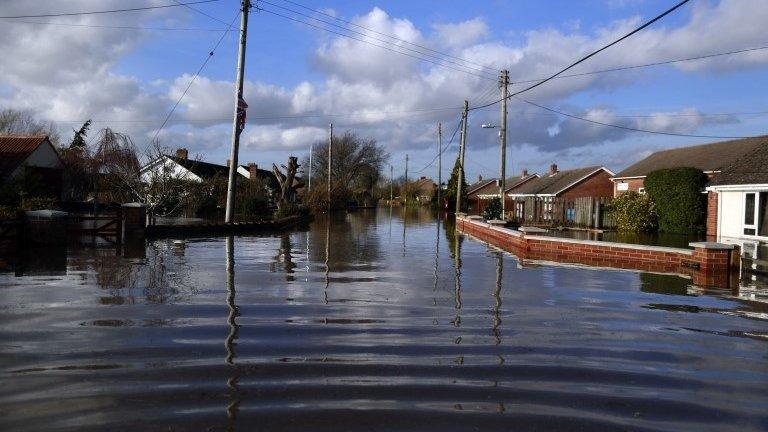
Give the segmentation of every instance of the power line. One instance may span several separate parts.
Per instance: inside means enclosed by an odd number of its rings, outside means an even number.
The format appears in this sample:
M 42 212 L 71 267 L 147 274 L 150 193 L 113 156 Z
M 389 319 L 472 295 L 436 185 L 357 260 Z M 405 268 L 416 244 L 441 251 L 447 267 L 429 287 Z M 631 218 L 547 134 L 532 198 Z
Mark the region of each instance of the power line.
M 679 8 L 691 0 L 682 0 L 672 7 L 630 32 L 608 44 L 594 51 L 569 65 L 552 75 L 534 84 L 507 96 L 507 99 L 511 98 L 537 87 L 553 79 L 570 69 L 594 56 L 603 51 L 619 43 L 646 28 Z M 473 110 L 484 108 L 496 104 L 502 100 L 497 100 L 499 101 L 473 108 Z
M 56 22 L 28 21 L 15 20 L 6 22 L 10 24 L 23 24 L 46 25 L 73 27 L 98 28 L 111 29 L 145 30 L 160 31 L 195 31 L 218 32 L 222 32 L 233 31 L 228 29 L 196 28 L 163 27 L 124 26 L 99 25 L 95 24 L 60 23 Z
M 261 2 L 310 19 L 319 22 L 368 38 L 372 39 L 385 44 L 392 44 L 392 42 L 361 32 L 351 29 L 348 27 L 336 24 L 335 23 L 320 19 L 304 13 L 272 3 L 266 0 L 261 0 Z M 490 77 L 495 75 L 482 69 L 480 69 L 439 56 L 407 47 L 394 44 L 397 48 L 410 51 L 414 53 L 441 61 L 453 64 L 459 67 L 465 68 L 479 73 L 488 75 Z M 407 42 L 399 38 L 398 41 Z
M 130 8 L 98 11 L 90 11 L 66 13 L 46 14 L 29 15 L 7 16 L 0 16 L 0 18 L 5 19 L 39 18 L 48 17 L 76 16 L 83 15 L 105 14 L 127 12 L 132 12 L 148 10 L 160 9 L 206 3 L 217 2 L 221 0 L 200 0 L 192 2 L 162 5 Z
M 691 61 L 717 57 L 755 51 L 768 49 L 768 46 L 757 47 L 737 50 L 710 54 L 686 58 L 662 61 L 644 64 L 618 67 L 593 71 L 587 72 L 561 75 L 555 78 L 557 79 L 575 77 L 606 73 L 655 66 L 671 64 L 681 62 Z M 539 79 L 534 79 L 518 81 L 514 82 L 517 84 L 529 83 L 533 82 L 542 81 L 547 78 L 537 78 Z
M 451 137 L 447 144 L 439 151 L 444 153 L 446 149 L 449 148 L 454 139 L 456 135 L 456 134 L 461 126 L 461 121 L 460 119 L 456 127 L 453 132 Z M 420 173 L 432 166 L 437 159 L 439 155 L 439 152 L 431 161 L 431 162 L 421 169 L 417 171 L 414 171 L 414 173 Z
M 424 46 L 378 31 L 332 15 L 319 10 L 313 9 L 292 0 L 281 0 L 283 1 L 316 13 L 333 19 L 364 30 L 401 42 L 447 57 L 453 58 L 464 62 L 470 64 L 496 72 L 494 68 L 477 63 L 455 56 Z
M 182 3 L 177 0 L 171 0 L 175 3 L 181 6 L 183 6 L 192 11 L 202 15 L 214 21 L 227 25 L 228 24 L 224 21 L 201 10 L 194 7 L 187 3 Z M 232 25 L 229 25 L 228 29 L 232 29 Z
M 454 67 L 426 58 L 396 50 L 390 47 L 385 46 L 372 43 L 363 39 L 339 32 L 298 19 L 288 16 L 261 7 L 257 10 L 264 12 L 315 28 L 321 30 L 364 43 L 410 57 L 456 71 L 465 73 L 471 75 L 490 80 L 490 77 Z
M 152 141 L 154 142 L 160 132 L 165 126 L 179 104 L 186 95 L 189 89 L 207 64 L 213 56 L 216 50 L 229 32 L 224 32 L 218 40 L 215 45 L 197 71 L 188 84 L 183 92 L 166 116 L 159 128 L 155 132 Z M 230 28 L 239 15 L 239 11 L 234 17 L 229 25 Z
M 736 139 L 751 138 L 744 136 L 728 136 L 706 135 L 686 134 L 669 132 L 655 131 L 603 122 L 578 116 L 551 108 L 519 97 L 514 97 L 517 99 L 531 105 L 539 108 L 559 115 L 578 120 L 603 126 L 616 128 L 631 131 L 670 136 L 682 137 L 699 138 L 724 139 Z

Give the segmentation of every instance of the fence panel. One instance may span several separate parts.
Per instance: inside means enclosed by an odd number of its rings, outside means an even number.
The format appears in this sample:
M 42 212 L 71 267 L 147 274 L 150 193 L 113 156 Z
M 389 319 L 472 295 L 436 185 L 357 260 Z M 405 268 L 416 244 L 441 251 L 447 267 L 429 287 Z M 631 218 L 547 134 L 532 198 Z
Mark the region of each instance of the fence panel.
M 572 199 L 553 197 L 526 197 L 513 199 L 510 203 L 508 217 L 514 222 L 520 224 L 546 226 L 564 226 L 611 229 L 615 227 L 615 220 L 608 210 L 612 198 L 602 197 L 583 197 Z

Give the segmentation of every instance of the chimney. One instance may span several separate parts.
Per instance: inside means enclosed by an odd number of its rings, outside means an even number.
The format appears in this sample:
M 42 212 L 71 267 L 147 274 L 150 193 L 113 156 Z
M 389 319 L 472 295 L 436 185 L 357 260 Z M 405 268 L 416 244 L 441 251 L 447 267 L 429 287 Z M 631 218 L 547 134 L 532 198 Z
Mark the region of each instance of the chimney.
M 425 176 L 421 176 L 420 179 L 420 180 L 424 180 L 427 178 Z
M 230 159 L 227 159 L 226 164 L 227 167 L 230 167 L 231 161 Z
M 523 169 L 522 172 L 522 176 L 523 178 L 528 177 L 529 174 L 527 169 Z
M 482 175 L 478 175 L 478 182 L 482 181 L 483 179 Z
M 556 163 L 555 165 L 554 163 L 550 165 L 550 168 L 549 173 L 552 175 L 557 173 L 558 172 L 558 168 Z
M 258 171 L 257 164 L 253 163 L 249 163 L 248 165 L 249 177 L 250 180 L 254 180 L 256 179 L 258 175 Z
M 185 148 L 178 148 L 176 152 L 176 157 L 183 160 L 187 160 L 188 158 L 188 150 Z

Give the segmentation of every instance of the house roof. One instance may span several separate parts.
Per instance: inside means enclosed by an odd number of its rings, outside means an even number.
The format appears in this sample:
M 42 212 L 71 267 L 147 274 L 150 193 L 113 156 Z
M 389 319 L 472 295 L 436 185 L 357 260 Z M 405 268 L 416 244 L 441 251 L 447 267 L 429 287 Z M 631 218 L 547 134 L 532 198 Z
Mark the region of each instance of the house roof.
M 413 182 L 414 186 L 419 192 L 424 193 L 432 193 L 437 187 L 436 183 L 432 179 L 428 178 L 421 178 Z
M 484 190 L 489 188 L 488 193 L 498 195 L 498 187 L 496 184 L 497 178 L 490 178 L 473 184 L 478 186 L 473 189 L 471 185 L 468 189 L 468 195 L 473 194 L 484 195 L 486 191 Z M 538 176 L 538 174 L 531 174 L 525 177 L 519 176 L 509 177 L 505 179 L 505 193 Z
M 525 182 L 533 179 L 540 176 L 537 174 L 530 174 L 526 176 L 517 176 L 508 178 L 505 180 L 505 184 L 506 188 L 505 193 L 509 192 L 510 190 L 519 186 Z
M 467 193 L 468 195 L 483 187 L 484 187 L 493 182 L 495 182 L 495 178 L 490 178 L 492 179 L 486 179 L 480 180 L 467 186 Z
M 591 166 L 587 167 L 579 168 L 569 170 L 559 171 L 554 174 L 545 174 L 522 185 L 518 189 L 514 191 L 514 195 L 533 195 L 537 194 L 548 195 L 554 195 L 572 186 L 591 174 L 605 168 L 601 166 Z
M 165 155 L 170 159 L 184 168 L 201 178 L 205 178 L 206 179 L 214 177 L 218 175 L 220 176 L 227 177 L 230 169 L 226 166 L 186 158 L 182 158 L 175 156 Z
M 744 155 L 718 173 L 710 183 L 711 186 L 735 185 L 752 184 L 768 184 L 768 139 L 758 145 L 750 152 Z
M 768 141 L 768 136 L 720 142 L 665 150 L 656 152 L 618 173 L 615 177 L 643 177 L 656 170 L 663 169 L 685 167 L 693 167 L 705 171 L 720 171 L 732 164 L 742 156 L 753 151 L 757 146 Z
M 40 145 L 48 140 L 47 135 L 0 135 L 0 177 L 4 177 L 8 175 L 27 159 L 31 153 L 35 151 Z

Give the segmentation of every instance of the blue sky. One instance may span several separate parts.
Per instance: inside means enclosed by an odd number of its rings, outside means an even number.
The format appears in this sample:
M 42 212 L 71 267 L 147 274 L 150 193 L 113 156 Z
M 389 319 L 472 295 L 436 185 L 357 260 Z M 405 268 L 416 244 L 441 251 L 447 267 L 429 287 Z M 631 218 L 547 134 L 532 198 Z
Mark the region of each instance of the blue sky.
M 496 95 L 494 81 L 423 62 L 255 10 L 250 19 L 245 98 L 252 107 L 239 161 L 264 165 L 283 162 L 289 154 L 305 155 L 311 143 L 323 138 L 327 123 L 333 121 L 338 131 L 350 130 L 376 139 L 390 150 L 396 173 L 402 173 L 405 153 L 410 154 L 412 176 L 431 161 L 436 151 L 436 123 L 441 120 L 448 136 L 458 120 L 458 111 L 401 112 L 460 106 L 466 97 L 473 106 Z M 42 118 L 56 121 L 66 133 L 78 122 L 93 117 L 97 125 L 130 133 L 138 145 L 145 145 L 221 34 L 214 31 L 168 31 L 60 26 L 18 23 L 1 26 L 0 47 L 18 62 L 0 64 L 0 108 L 29 109 Z M 508 66 L 512 81 L 544 77 L 676 3 L 670 0 L 502 1 L 297 1 L 301 4 L 441 52 L 494 69 Z M 767 83 L 768 50 L 699 61 L 558 80 L 525 94 L 532 101 L 596 120 L 659 131 L 699 135 L 744 136 L 765 134 L 766 115 L 710 116 L 715 113 L 768 111 L 763 99 Z M 573 69 L 578 72 L 633 65 L 768 45 L 768 36 L 761 30 L 768 19 L 768 4 L 761 0 L 695 0 L 645 31 Z M 717 139 L 673 137 L 627 132 L 563 118 L 515 101 L 511 103 L 507 172 L 544 171 L 551 162 L 565 168 L 597 164 L 617 171 L 656 149 L 709 142 Z M 237 44 L 235 32 L 229 33 L 159 136 L 168 148 L 185 146 L 208 161 L 224 163 L 228 152 Z M 180 7 L 145 12 L 35 19 L 62 24 L 221 29 L 224 25 L 198 12 Z M 498 175 L 498 139 L 495 131 L 478 127 L 482 123 L 499 121 L 498 106 L 472 113 L 468 135 L 467 170 L 469 180 Z M 170 0 L 30 2 L 11 0 L 0 3 L 0 15 L 10 15 L 91 10 L 174 3 Z M 193 7 L 229 23 L 236 16 L 239 0 L 222 0 Z M 261 7 L 320 25 L 324 25 L 277 7 L 282 6 L 326 20 L 331 19 L 282 0 L 270 0 Z M 448 150 L 443 163 L 445 179 L 455 159 L 455 147 Z M 418 174 L 436 177 L 434 165 Z M 300 117 L 289 120 L 273 118 L 283 116 Z

